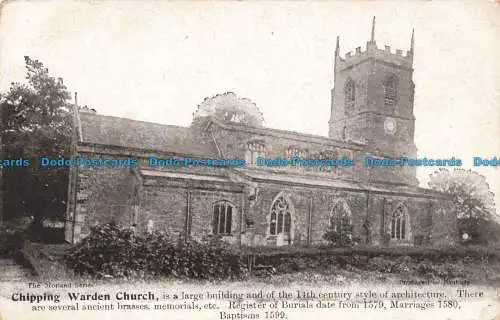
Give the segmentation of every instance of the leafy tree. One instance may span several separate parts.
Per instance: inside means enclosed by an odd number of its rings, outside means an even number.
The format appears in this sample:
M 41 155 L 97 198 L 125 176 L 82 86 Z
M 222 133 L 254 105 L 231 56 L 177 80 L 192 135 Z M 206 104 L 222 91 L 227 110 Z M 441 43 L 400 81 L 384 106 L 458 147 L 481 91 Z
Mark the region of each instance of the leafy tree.
M 263 125 L 264 120 L 262 114 L 254 103 L 249 99 L 237 97 L 235 93 L 231 92 L 227 92 L 223 94 L 218 94 L 210 98 L 207 98 L 199 105 L 197 110 L 194 115 L 194 119 L 213 117 L 218 120 L 224 122 L 230 122 L 239 123 L 251 126 L 255 126 L 259 127 Z
M 485 177 L 472 170 L 456 169 L 452 171 L 445 169 L 441 169 L 430 175 L 429 188 L 452 195 L 455 209 L 457 213 L 457 223 L 459 228 L 462 233 L 466 233 L 470 237 L 470 241 L 476 242 L 485 243 L 492 239 L 493 235 L 491 231 L 498 228 L 498 222 L 495 220 L 496 212 L 494 200 L 494 195 L 491 191 Z
M 38 163 L 39 157 L 46 156 L 52 158 L 69 157 L 69 150 L 71 125 L 70 106 L 69 101 L 70 95 L 62 79 L 52 77 L 42 63 L 29 57 L 25 56 L 25 61 L 27 73 L 26 77 L 27 83 L 12 83 L 8 91 L 0 95 L 0 109 L 1 113 L 0 130 L 3 146 L 4 159 L 15 159 L 22 158 L 30 161 L 29 168 L 4 166 L 4 185 L 5 203 L 4 210 L 6 218 L 15 218 L 21 216 L 33 216 L 39 225 L 45 217 L 63 217 L 66 198 L 68 168 L 41 168 Z
M 2 95 L 0 103 L 2 114 L 2 132 L 3 143 L 8 147 L 6 151 L 11 153 L 13 149 L 23 148 L 23 156 L 38 156 L 43 149 L 44 153 L 55 155 L 62 154 L 67 150 L 71 127 L 69 112 L 69 103 L 70 95 L 61 78 L 55 78 L 50 76 L 47 68 L 40 62 L 26 56 L 25 60 L 27 72 L 27 84 L 12 83 L 8 92 Z

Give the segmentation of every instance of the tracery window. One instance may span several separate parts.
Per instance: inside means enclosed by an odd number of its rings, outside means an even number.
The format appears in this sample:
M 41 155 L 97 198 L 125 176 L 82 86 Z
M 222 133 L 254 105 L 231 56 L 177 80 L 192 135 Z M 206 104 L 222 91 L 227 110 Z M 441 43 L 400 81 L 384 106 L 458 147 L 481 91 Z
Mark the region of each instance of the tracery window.
M 345 103 L 346 107 L 353 107 L 355 103 L 355 94 L 356 89 L 355 88 L 355 84 L 353 80 L 352 79 L 348 79 L 345 85 L 344 90 Z
M 406 223 L 407 223 L 404 209 L 400 206 L 393 213 L 391 219 L 391 239 L 396 240 L 402 240 L 406 239 L 407 229 Z
M 350 216 L 348 211 L 347 211 L 342 203 L 338 203 L 333 209 L 330 216 L 330 230 L 340 233 L 345 232 L 346 228 L 350 226 Z
M 270 226 L 270 235 L 277 235 L 279 234 L 290 235 L 291 229 L 291 207 L 287 200 L 282 196 L 281 196 L 275 200 L 272 205 L 271 211 Z
M 234 207 L 229 201 L 224 200 L 218 202 L 214 204 L 213 209 L 213 234 L 230 235 L 232 226 L 232 218 Z
M 384 90 L 385 104 L 389 106 L 391 106 L 395 104 L 397 99 L 397 78 L 394 76 L 389 76 L 384 83 Z
M 247 143 L 246 158 L 245 156 L 247 164 L 256 164 L 257 162 L 257 158 L 260 157 L 265 157 L 265 149 L 266 151 L 265 145 L 263 141 L 254 141 Z

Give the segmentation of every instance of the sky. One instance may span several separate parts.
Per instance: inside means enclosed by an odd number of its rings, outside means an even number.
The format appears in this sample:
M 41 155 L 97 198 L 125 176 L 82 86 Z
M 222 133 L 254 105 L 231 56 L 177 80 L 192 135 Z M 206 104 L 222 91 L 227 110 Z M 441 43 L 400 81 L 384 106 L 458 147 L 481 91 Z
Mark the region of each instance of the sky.
M 415 31 L 414 81 L 416 85 L 414 114 L 416 118 L 415 138 L 419 157 L 438 158 L 458 157 L 464 161 L 464 168 L 471 168 L 473 156 L 488 158 L 500 155 L 500 7 L 493 1 L 413 1 L 401 2 L 385 1 L 319 1 L 315 2 L 241 1 L 120 1 L 12 1 L 4 3 L 0 19 L 0 89 L 5 92 L 12 81 L 25 81 L 24 55 L 41 60 L 54 76 L 62 77 L 69 90 L 78 93 L 79 104 L 93 107 L 98 113 L 174 125 L 189 125 L 197 106 L 206 97 L 229 91 L 255 102 L 264 115 L 265 126 L 327 136 L 330 108 L 330 91 L 333 85 L 333 58 L 336 37 L 340 36 L 341 56 L 359 46 L 364 47 L 369 39 L 372 17 L 376 16 L 375 40 L 378 46 L 391 45 L 392 49 L 409 50 L 412 27 Z M 500 168 L 473 168 L 486 176 L 500 206 Z M 426 186 L 428 176 L 435 168 L 418 169 L 418 177 L 422 186 Z

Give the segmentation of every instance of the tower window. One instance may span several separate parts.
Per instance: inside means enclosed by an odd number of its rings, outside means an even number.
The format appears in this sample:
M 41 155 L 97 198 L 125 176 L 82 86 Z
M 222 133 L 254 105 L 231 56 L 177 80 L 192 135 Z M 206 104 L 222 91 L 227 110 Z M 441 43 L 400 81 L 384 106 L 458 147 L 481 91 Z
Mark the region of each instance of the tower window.
M 396 102 L 397 96 L 397 79 L 395 76 L 391 76 L 386 79 L 386 80 L 384 84 L 384 90 L 385 104 L 389 106 L 393 106 Z
M 355 103 L 355 84 L 353 80 L 352 79 L 348 79 L 345 86 L 344 90 L 345 100 L 346 107 L 353 107 Z
M 410 92 L 409 99 L 412 104 L 414 102 L 415 86 L 414 82 L 412 81 L 410 81 Z

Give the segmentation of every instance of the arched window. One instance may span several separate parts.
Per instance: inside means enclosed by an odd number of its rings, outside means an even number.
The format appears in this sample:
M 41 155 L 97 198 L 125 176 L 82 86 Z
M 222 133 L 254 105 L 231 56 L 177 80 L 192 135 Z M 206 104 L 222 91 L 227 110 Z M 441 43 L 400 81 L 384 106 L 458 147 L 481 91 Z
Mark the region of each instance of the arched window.
M 399 206 L 393 213 L 391 219 L 391 239 L 396 240 L 402 240 L 406 239 L 407 231 L 406 222 L 407 224 L 405 212 L 403 208 L 404 207 Z
M 389 76 L 384 83 L 384 91 L 385 103 L 386 105 L 391 106 L 395 104 L 397 99 L 397 87 L 398 83 L 397 82 L 397 78 L 394 76 Z
M 273 203 L 271 208 L 270 231 L 270 235 L 275 235 L 282 234 L 290 236 L 291 231 L 291 207 L 287 200 L 283 196 L 279 196 Z
M 247 143 L 246 158 L 247 165 L 248 164 L 256 164 L 257 162 L 257 158 L 260 157 L 264 157 L 265 155 L 265 145 L 263 141 L 254 141 Z
M 350 233 L 350 229 L 351 225 L 349 208 L 345 202 L 338 202 L 333 208 L 330 215 L 330 223 L 329 227 L 331 231 L 335 231 L 339 234 L 341 239 L 342 238 L 349 235 L 345 233 Z
M 355 84 L 353 80 L 352 79 L 348 79 L 345 85 L 344 90 L 344 94 L 346 107 L 353 107 L 355 103 Z
M 224 200 L 218 202 L 214 204 L 213 209 L 213 234 L 227 235 L 231 235 L 232 221 L 232 215 L 234 210 L 234 206 L 228 201 Z

